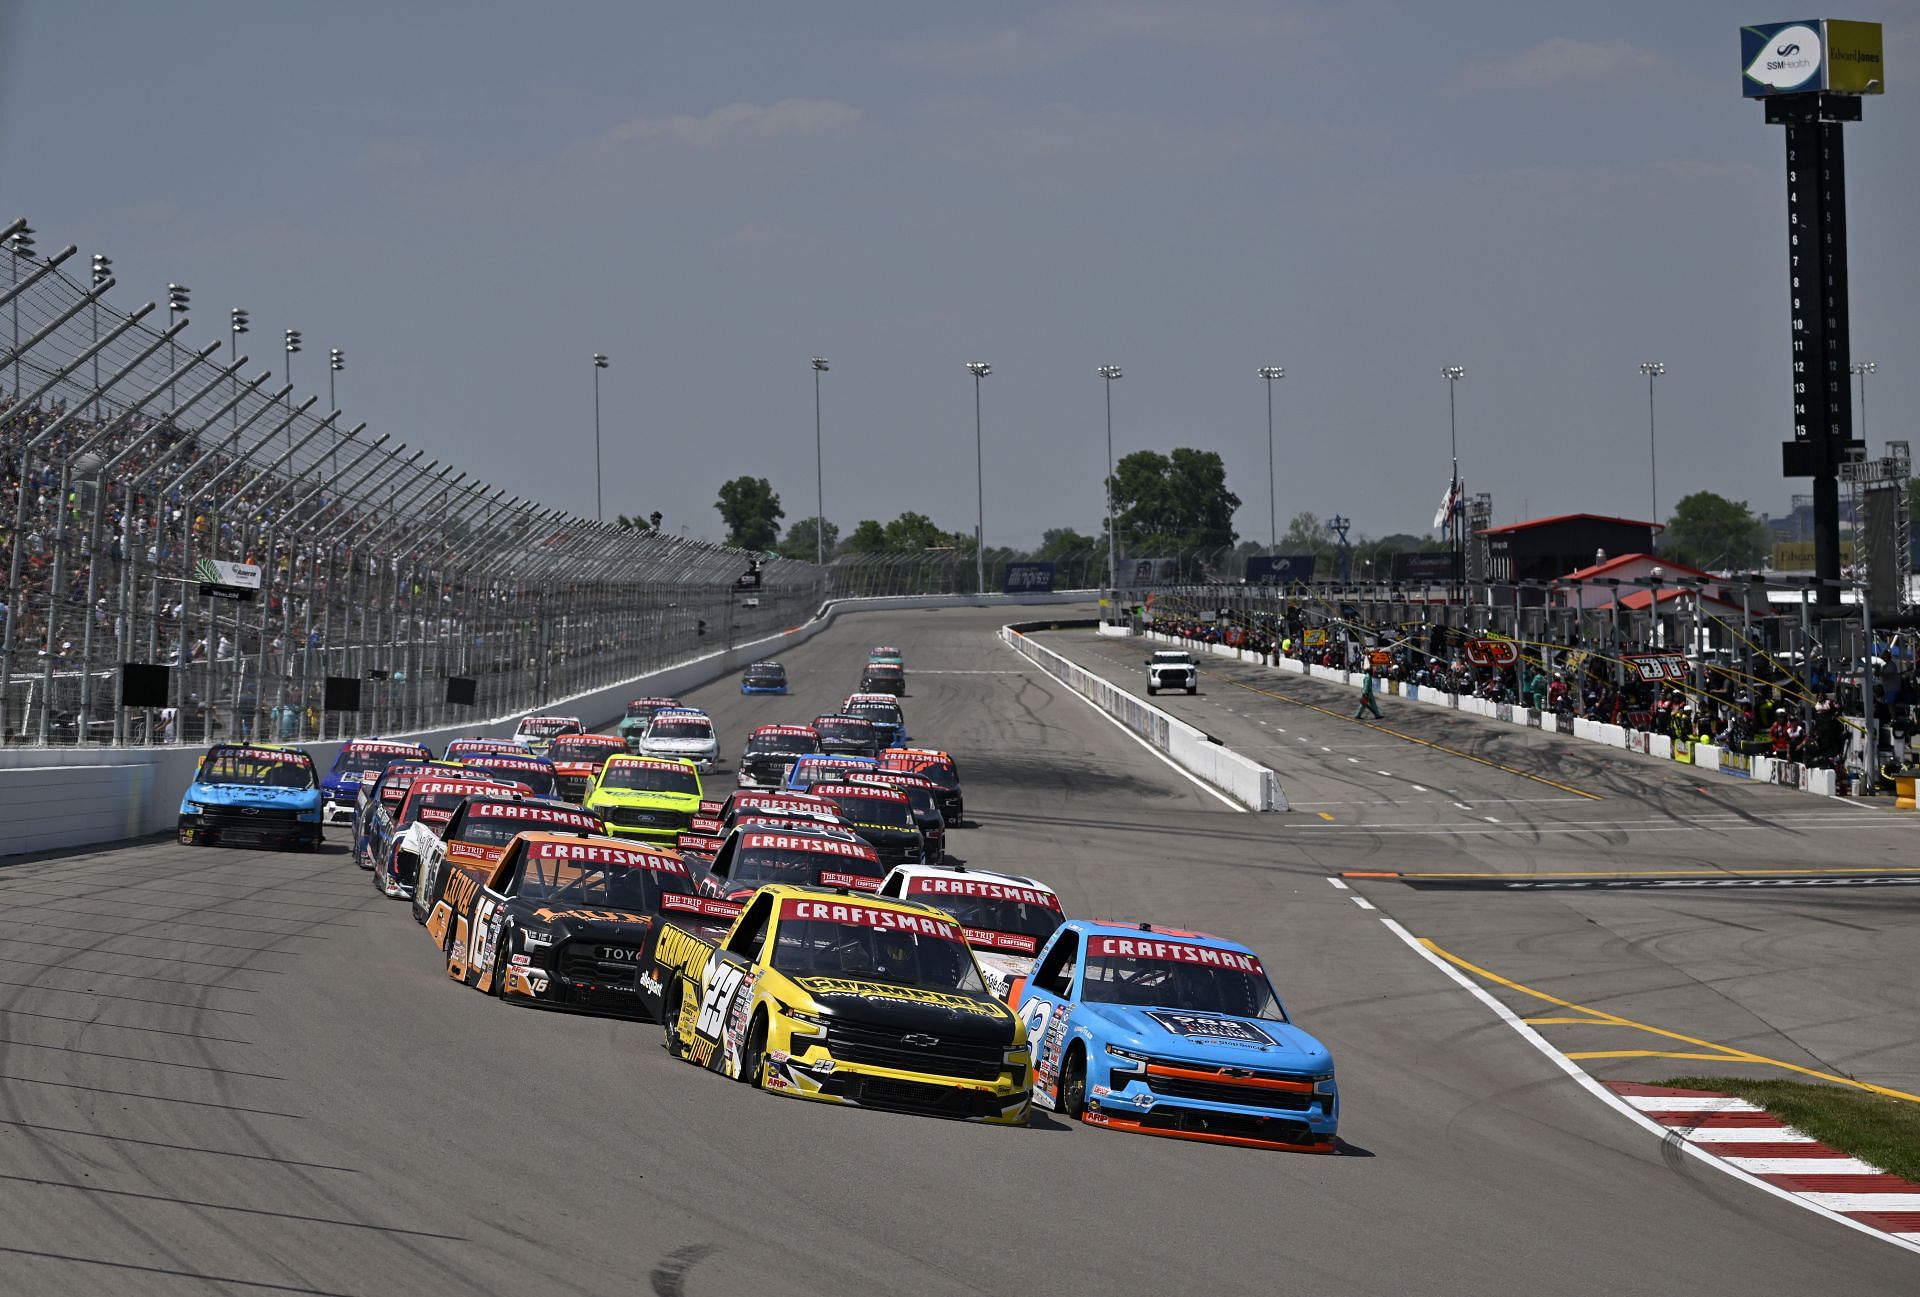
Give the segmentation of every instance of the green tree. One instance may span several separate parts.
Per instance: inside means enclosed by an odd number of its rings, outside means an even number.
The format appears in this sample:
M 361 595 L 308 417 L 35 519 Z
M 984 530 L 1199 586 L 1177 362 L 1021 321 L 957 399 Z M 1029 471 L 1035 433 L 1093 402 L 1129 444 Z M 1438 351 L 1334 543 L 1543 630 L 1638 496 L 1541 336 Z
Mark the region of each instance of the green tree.
M 922 550 L 937 547 L 949 547 L 955 544 L 956 537 L 941 530 L 925 515 L 909 511 L 903 513 L 885 526 L 886 549 L 897 551 Z M 971 537 L 966 539 L 971 552 Z
M 1122 549 L 1140 553 L 1226 548 L 1235 542 L 1232 518 L 1241 501 L 1226 488 L 1224 463 L 1218 453 L 1179 447 L 1166 456 L 1146 449 L 1122 457 L 1111 480 L 1117 528 L 1128 539 Z
M 1675 507 L 1659 546 L 1662 555 L 1701 569 L 1753 567 L 1759 564 L 1769 551 L 1770 535 L 1766 524 L 1757 519 L 1744 501 L 1732 501 L 1708 490 L 1684 496 Z
M 785 516 L 779 498 L 766 479 L 741 476 L 724 483 L 720 488 L 716 506 L 728 528 L 728 544 L 744 549 L 765 550 L 773 546 L 779 534 L 779 520 Z
M 1055 561 L 1075 555 L 1085 554 L 1098 548 L 1104 549 L 1105 539 L 1104 534 L 1097 537 L 1085 535 L 1070 527 L 1046 529 L 1043 533 L 1040 545 L 1032 554 L 1034 559 Z
M 869 519 L 861 521 L 847 538 L 843 547 L 844 551 L 852 553 L 868 553 L 883 552 L 887 547 L 885 530 L 880 522 Z
M 1331 528 L 1310 511 L 1302 511 L 1292 518 L 1280 541 L 1280 551 L 1289 554 L 1312 554 L 1324 556 L 1333 554 L 1337 548 L 1337 542 Z
M 629 529 L 645 531 L 658 531 L 664 515 L 657 510 L 647 515 L 617 515 L 616 522 L 619 527 Z
M 789 527 L 784 538 L 778 545 L 778 552 L 787 558 L 809 562 L 816 559 L 816 530 L 823 541 L 824 556 L 829 560 L 834 556 L 839 538 L 839 529 L 833 522 L 815 517 L 798 519 Z

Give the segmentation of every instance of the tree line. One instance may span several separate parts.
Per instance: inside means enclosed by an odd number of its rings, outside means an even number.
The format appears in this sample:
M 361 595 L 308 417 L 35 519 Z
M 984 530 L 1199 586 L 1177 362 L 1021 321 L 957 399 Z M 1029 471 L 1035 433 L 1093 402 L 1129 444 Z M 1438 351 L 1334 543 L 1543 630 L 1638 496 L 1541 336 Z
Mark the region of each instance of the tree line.
M 1119 550 L 1123 556 L 1140 558 L 1214 551 L 1245 556 L 1268 552 L 1308 556 L 1330 564 L 1339 556 L 1340 540 L 1327 522 L 1311 511 L 1296 512 L 1274 547 L 1239 538 L 1231 521 L 1242 500 L 1226 487 L 1224 463 L 1219 453 L 1179 447 L 1166 454 L 1146 449 L 1121 457 L 1110 480 Z M 976 541 L 970 530 L 948 531 L 924 514 L 907 510 L 890 521 L 863 518 L 845 537 L 832 521 L 808 516 L 781 530 L 786 511 L 768 479 L 743 475 L 721 484 L 715 506 L 727 529 L 727 544 L 809 562 L 821 551 L 827 556 L 945 551 L 972 560 Z M 1710 491 L 1698 491 L 1679 499 L 1657 542 L 1660 555 L 1707 570 L 1756 569 L 1769 557 L 1773 534 L 1747 504 Z M 1086 533 L 1070 526 L 1045 529 L 1039 546 L 1026 550 L 988 546 L 989 560 L 1055 560 L 1107 552 L 1104 518 Z M 1352 541 L 1349 559 L 1354 578 L 1384 575 L 1394 553 L 1443 550 L 1447 542 L 1427 535 L 1398 532 L 1375 538 L 1360 536 Z M 617 518 L 622 527 L 658 530 L 663 516 L 659 512 Z M 1907 505 L 1914 522 L 1920 526 L 1920 477 L 1908 485 Z

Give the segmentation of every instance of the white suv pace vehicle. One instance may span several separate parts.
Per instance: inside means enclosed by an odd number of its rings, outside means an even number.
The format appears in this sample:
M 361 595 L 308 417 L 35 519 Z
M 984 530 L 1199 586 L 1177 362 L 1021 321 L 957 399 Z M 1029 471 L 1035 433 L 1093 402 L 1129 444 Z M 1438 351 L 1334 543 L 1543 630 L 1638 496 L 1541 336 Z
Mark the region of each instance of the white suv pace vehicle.
M 1197 694 L 1198 669 L 1191 655 L 1183 650 L 1157 650 L 1148 661 L 1148 695 L 1156 694 L 1163 689 L 1182 689 L 1189 695 Z

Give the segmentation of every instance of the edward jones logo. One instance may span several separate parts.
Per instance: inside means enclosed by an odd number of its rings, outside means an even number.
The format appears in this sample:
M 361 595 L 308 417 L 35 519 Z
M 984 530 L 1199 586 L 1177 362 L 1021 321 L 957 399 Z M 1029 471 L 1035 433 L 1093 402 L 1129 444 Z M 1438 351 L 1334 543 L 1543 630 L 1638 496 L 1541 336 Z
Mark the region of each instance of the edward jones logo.
M 1817 80 L 1822 64 L 1822 43 L 1820 33 L 1810 25 L 1796 24 L 1784 27 L 1767 38 L 1762 44 L 1758 54 L 1745 70 L 1748 78 L 1777 90 L 1790 90 Z

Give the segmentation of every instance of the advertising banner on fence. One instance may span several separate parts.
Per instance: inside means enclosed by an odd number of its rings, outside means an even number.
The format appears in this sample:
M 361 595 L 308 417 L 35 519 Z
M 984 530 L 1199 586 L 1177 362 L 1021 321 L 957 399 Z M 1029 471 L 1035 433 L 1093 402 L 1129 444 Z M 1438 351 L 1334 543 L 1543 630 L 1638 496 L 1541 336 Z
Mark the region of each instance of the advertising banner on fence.
M 1137 587 L 1154 584 L 1173 583 L 1179 579 L 1179 560 L 1175 558 L 1140 558 L 1123 560 L 1119 565 L 1118 572 L 1121 583 Z
M 199 595 L 241 602 L 250 602 L 262 583 L 262 570 L 257 565 L 202 558 L 194 564 L 193 576 L 199 583 Z
M 1055 564 L 1047 561 L 1010 562 L 1005 570 L 1003 592 L 1008 594 L 1025 593 L 1051 593 L 1054 587 Z
M 1391 579 L 1396 583 L 1446 582 L 1459 580 L 1460 566 L 1456 561 L 1459 556 L 1446 552 L 1422 552 L 1418 553 L 1399 553 L 1392 556 Z
M 1313 580 L 1316 558 L 1313 554 L 1296 555 L 1253 556 L 1248 558 L 1245 575 L 1246 584 L 1283 585 L 1295 583 L 1308 583 Z

